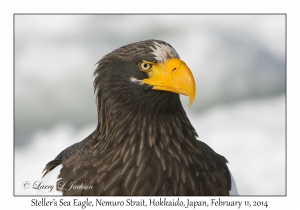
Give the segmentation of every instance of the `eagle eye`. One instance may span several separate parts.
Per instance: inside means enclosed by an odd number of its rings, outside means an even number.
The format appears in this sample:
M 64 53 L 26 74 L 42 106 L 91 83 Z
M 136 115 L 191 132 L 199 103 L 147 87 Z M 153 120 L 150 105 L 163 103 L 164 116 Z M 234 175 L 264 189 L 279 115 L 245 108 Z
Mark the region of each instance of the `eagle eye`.
M 153 64 L 148 62 L 142 61 L 139 63 L 139 69 L 142 71 L 149 71 L 151 69 L 152 65 Z

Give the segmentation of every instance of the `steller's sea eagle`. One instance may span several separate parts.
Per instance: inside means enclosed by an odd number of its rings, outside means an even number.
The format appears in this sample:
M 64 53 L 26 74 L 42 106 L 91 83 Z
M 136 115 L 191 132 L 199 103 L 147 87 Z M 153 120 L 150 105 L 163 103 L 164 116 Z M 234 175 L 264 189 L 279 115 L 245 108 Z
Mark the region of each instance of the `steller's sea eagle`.
M 180 100 L 179 94 L 189 96 L 190 106 L 193 102 L 196 88 L 193 76 L 190 70 L 170 44 L 157 40 L 147 40 L 126 45 L 115 50 L 105 56 L 98 62 L 98 66 L 94 73 L 94 87 L 97 99 L 98 124 L 95 130 L 85 139 L 65 149 L 53 160 L 45 166 L 43 181 L 45 182 L 53 180 L 57 187 L 56 193 L 64 195 L 180 195 L 237 195 L 237 190 L 226 163 L 226 159 L 212 150 L 208 145 L 196 139 L 197 133 L 187 117 Z

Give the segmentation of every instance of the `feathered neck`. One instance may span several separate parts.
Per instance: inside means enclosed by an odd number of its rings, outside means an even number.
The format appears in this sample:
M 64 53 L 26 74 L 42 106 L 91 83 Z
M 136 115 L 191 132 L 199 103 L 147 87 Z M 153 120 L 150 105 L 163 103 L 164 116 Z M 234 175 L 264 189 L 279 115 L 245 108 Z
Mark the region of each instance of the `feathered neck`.
M 175 150 L 180 151 L 183 143 L 186 148 L 190 148 L 196 147 L 196 141 L 195 141 L 197 134 L 186 115 L 186 114 L 181 104 L 178 94 L 161 91 L 151 91 L 154 93 L 150 99 L 146 100 L 142 98 L 138 101 L 131 97 L 124 97 L 122 91 L 110 95 L 110 97 L 105 98 L 105 94 L 98 90 L 98 124 L 96 130 L 93 135 L 93 139 L 95 143 L 94 148 L 99 152 L 103 152 L 112 147 L 115 147 L 126 142 L 126 144 L 134 145 L 138 145 L 140 151 L 145 147 L 149 148 L 153 148 L 158 145 L 160 149 L 164 150 L 171 147 Z

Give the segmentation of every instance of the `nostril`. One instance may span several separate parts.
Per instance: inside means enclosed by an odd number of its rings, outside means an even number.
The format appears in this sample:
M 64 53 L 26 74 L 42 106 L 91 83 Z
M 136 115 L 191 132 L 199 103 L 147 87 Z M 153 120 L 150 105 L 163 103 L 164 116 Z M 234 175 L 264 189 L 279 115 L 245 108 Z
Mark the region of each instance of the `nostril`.
M 177 68 L 175 67 L 171 72 L 175 71 Z

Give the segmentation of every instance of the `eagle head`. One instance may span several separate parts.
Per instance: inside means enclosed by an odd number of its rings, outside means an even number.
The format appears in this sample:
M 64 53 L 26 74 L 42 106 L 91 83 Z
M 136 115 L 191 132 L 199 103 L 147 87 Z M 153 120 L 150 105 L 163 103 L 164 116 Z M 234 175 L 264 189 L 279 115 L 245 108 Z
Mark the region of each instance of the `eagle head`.
M 109 104 L 114 105 L 118 104 L 127 109 L 132 106 L 135 110 L 144 107 L 151 107 L 155 109 L 163 108 L 168 109 L 175 103 L 180 103 L 179 98 L 179 94 L 189 96 L 189 106 L 193 103 L 195 95 L 195 82 L 192 73 L 185 63 L 180 59 L 178 54 L 172 46 L 165 42 L 157 40 L 147 40 L 126 45 L 115 50 L 105 56 L 98 62 L 98 66 L 94 74 L 95 78 L 94 85 L 98 101 L 98 111 L 101 101 L 105 100 L 105 104 Z

